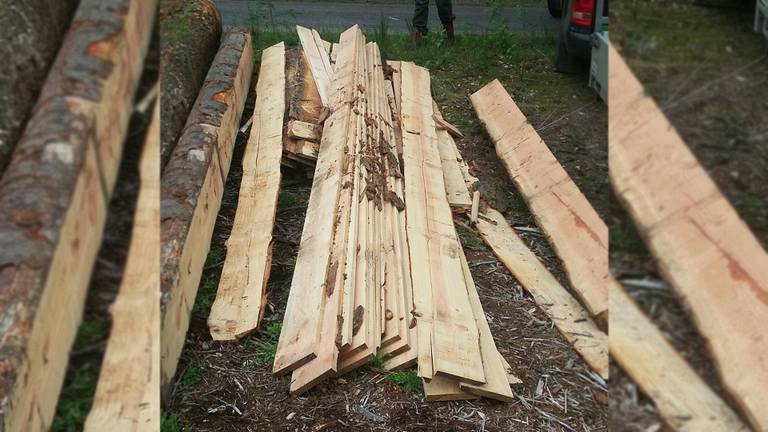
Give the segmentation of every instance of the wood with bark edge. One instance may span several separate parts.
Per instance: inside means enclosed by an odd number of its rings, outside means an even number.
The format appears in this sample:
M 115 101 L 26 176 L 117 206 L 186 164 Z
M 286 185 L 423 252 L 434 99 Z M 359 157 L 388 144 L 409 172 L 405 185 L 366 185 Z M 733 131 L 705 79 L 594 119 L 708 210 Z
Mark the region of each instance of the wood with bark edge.
M 428 380 L 434 374 L 440 374 L 475 384 L 483 384 L 485 380 L 482 362 L 477 354 L 480 350 L 478 329 L 472 311 L 460 259 L 460 246 L 446 195 L 437 143 L 433 113 L 429 74 L 427 70 L 408 62 L 401 62 L 402 75 L 401 114 L 408 237 L 412 263 L 428 262 L 428 272 L 423 268 L 412 268 L 414 295 L 418 292 L 420 297 L 416 303 L 417 327 L 423 327 L 429 331 L 419 332 L 419 374 Z M 426 315 L 419 316 L 423 307 Z M 431 295 L 425 295 L 425 291 L 431 291 Z M 417 273 L 422 280 L 416 281 Z
M 159 100 L 156 100 L 152 122 L 148 129 L 139 164 L 140 187 L 134 219 L 129 251 L 118 296 L 110 309 L 112 325 L 109 339 L 100 370 L 100 375 L 92 406 L 84 427 L 84 431 L 103 431 L 113 428 L 123 431 L 159 430 L 160 426 L 160 315 L 159 306 L 160 288 L 158 275 L 160 271 L 160 113 Z
M 290 372 L 316 357 L 317 344 L 320 338 L 323 297 L 333 237 L 334 220 L 332 216 L 338 202 L 341 184 L 344 143 L 348 132 L 351 109 L 350 104 L 355 93 L 353 86 L 356 66 L 356 40 L 362 36 L 356 25 L 341 34 L 339 56 L 332 86 L 332 113 L 325 123 L 322 139 L 300 245 L 283 324 L 273 367 L 273 373 L 282 374 Z
M 438 148 L 440 155 L 441 163 L 448 201 L 452 208 L 458 209 L 459 211 L 471 208 L 473 204 L 473 199 L 466 185 L 456 156 L 455 143 L 450 133 L 444 129 L 437 128 L 436 132 L 438 139 Z M 434 118 L 437 124 L 438 120 L 442 120 L 442 116 L 436 103 L 433 101 Z
M 608 233 L 606 226 L 557 160 L 498 80 L 494 80 L 470 97 L 478 117 L 485 126 L 496 147 L 497 154 L 528 205 L 532 214 L 562 261 L 573 290 L 585 306 L 596 319 L 604 322 L 607 318 Z
M 331 96 L 333 92 L 332 85 L 334 78 L 334 69 L 331 65 L 329 55 L 325 50 L 323 42 L 317 31 L 308 29 L 297 25 L 296 28 L 305 55 L 309 63 L 323 105 L 329 108 L 333 106 Z
M 489 206 L 485 213 L 480 216 L 475 226 L 492 251 L 519 282 L 531 295 L 538 306 L 550 319 L 563 337 L 596 373 L 607 380 L 609 373 L 608 346 L 608 336 L 599 329 L 583 306 L 566 290 L 508 224 L 502 214 Z
M 657 410 L 666 423 L 676 431 L 687 432 L 709 431 L 714 432 L 748 431 L 749 430 L 732 410 L 694 371 L 686 361 L 665 338 L 659 330 L 643 313 L 624 289 L 611 276 L 609 284 L 610 313 L 610 353 L 643 392 L 653 400 Z
M 261 67 L 256 88 L 256 99 L 250 136 L 243 157 L 243 172 L 238 199 L 238 205 L 232 229 L 226 244 L 227 251 L 215 299 L 208 318 L 208 325 L 213 340 L 232 340 L 246 335 L 257 328 L 263 315 L 266 296 L 266 289 L 271 267 L 272 232 L 274 226 L 281 175 L 280 171 L 283 137 L 283 117 L 285 109 L 285 50 L 282 42 L 263 50 L 261 58 Z
M 93 263 L 99 248 L 108 204 L 117 175 L 125 134 L 150 37 L 155 12 L 156 2 L 132 2 L 125 0 L 84 0 L 80 4 L 40 94 L 39 100 L 0 183 L 0 309 L 4 329 L 0 347 L 0 413 L 4 430 L 47 430 L 50 426 L 66 369 L 68 356 L 79 324 Z
M 226 33 L 182 134 L 161 177 L 161 385 L 164 394 L 169 389 L 185 339 L 190 317 L 220 204 L 252 72 L 253 58 L 250 35 L 246 29 L 233 28 Z
M 609 147 L 610 179 L 615 193 L 634 221 L 662 274 L 679 297 L 705 342 L 725 389 L 755 430 L 768 430 L 768 406 L 765 402 L 765 390 L 768 386 L 768 339 L 763 324 L 768 322 L 768 255 L 700 164 L 658 106 L 645 92 L 617 51 L 611 46 L 609 50 L 610 78 L 613 86 L 623 90 L 609 94 Z

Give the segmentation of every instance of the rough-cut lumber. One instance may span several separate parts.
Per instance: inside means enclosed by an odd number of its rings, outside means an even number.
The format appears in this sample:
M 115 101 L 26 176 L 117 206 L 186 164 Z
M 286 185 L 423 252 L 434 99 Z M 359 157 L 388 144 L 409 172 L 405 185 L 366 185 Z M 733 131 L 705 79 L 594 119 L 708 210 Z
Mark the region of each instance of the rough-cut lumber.
M 429 74 L 427 70 L 407 62 L 402 62 L 401 115 L 408 239 L 412 268 L 415 310 L 419 332 L 419 375 L 430 380 L 435 373 L 478 384 L 486 382 L 482 362 L 477 354 L 480 350 L 478 329 L 472 311 L 460 259 L 461 247 L 457 237 L 449 204 L 446 197 L 433 114 Z
M 340 40 L 341 47 L 332 86 L 333 99 L 331 103 L 332 112 L 325 125 L 298 255 L 280 337 L 272 371 L 278 374 L 290 372 L 316 357 L 317 345 L 321 336 L 324 296 L 334 232 L 334 211 L 339 199 L 346 139 L 350 125 L 351 103 L 355 93 L 353 86 L 358 55 L 357 44 L 362 35 L 358 27 L 354 26 L 343 33 Z
M 122 431 L 132 431 L 159 430 L 160 424 L 159 370 L 160 356 L 160 314 L 159 310 L 160 232 L 160 110 L 158 101 L 155 105 L 152 123 L 148 129 L 139 165 L 140 187 L 134 218 L 129 251 L 118 296 L 111 307 L 111 332 L 100 370 L 100 375 L 92 406 L 85 425 L 84 431 L 103 431 L 115 428 Z
M 322 134 L 322 126 L 306 122 L 295 120 L 289 120 L 287 127 L 287 134 L 291 137 L 296 139 L 305 140 L 312 142 L 319 142 Z
M 475 226 L 483 239 L 491 248 L 493 252 L 530 294 L 535 302 L 552 321 L 565 340 L 569 342 L 590 367 L 607 380 L 609 372 L 608 349 L 608 336 L 599 329 L 587 312 L 547 269 L 507 223 L 502 214 L 492 208 L 488 207 L 485 213 L 480 215 Z
M 459 387 L 459 382 L 454 379 L 445 377 L 435 376 L 430 381 L 422 380 L 425 396 L 427 401 L 439 401 L 462 400 L 468 400 L 477 399 L 479 396 L 462 391 Z
M 253 58 L 250 35 L 247 30 L 235 28 L 226 33 L 182 134 L 161 176 L 161 384 L 166 391 L 175 371 L 184 342 L 205 259 L 210 246 L 210 241 L 219 208 L 252 72 Z
M 63 36 L 68 27 L 78 2 L 74 0 L 29 0 L 25 1 L 4 1 L 0 7 L 0 56 L 3 60 L 0 64 L 0 129 L 0 176 L 10 160 L 11 154 L 21 134 L 43 84 L 48 70 L 55 58 Z
M 330 55 L 330 62 L 332 66 L 333 69 L 335 69 L 336 60 L 338 55 L 339 44 L 337 43 L 332 43 L 332 49 L 329 55 Z
M 497 154 L 505 166 L 509 174 L 526 201 L 537 223 L 546 234 L 551 244 L 562 261 L 573 290 L 594 317 L 604 321 L 607 317 L 608 237 L 607 227 L 594 210 L 498 80 L 494 80 L 471 96 L 471 100 L 479 119 L 485 126 L 496 147 Z
M 79 324 L 92 267 L 100 245 L 107 207 L 117 175 L 126 130 L 150 37 L 156 2 L 135 2 L 124 0 L 83 0 L 80 5 L 40 94 L 39 101 L 0 183 L 0 317 L 3 329 L 0 341 L 0 425 L 6 430 L 49 430 L 68 361 L 68 355 Z
M 454 140 L 447 130 L 438 128 L 436 132 L 438 139 L 438 147 L 446 190 L 448 201 L 451 207 L 460 210 L 464 210 L 469 209 L 472 205 L 472 199 L 466 185 L 457 159 Z M 433 101 L 434 116 L 435 121 L 442 118 L 439 108 Z
M 283 136 L 283 117 L 285 109 L 285 50 L 282 42 L 266 49 L 262 53 L 251 132 L 243 157 L 243 169 L 237 211 L 230 236 L 226 243 L 227 252 L 216 296 L 207 320 L 213 340 L 233 340 L 249 333 L 256 329 L 263 315 L 266 296 L 266 289 L 271 267 L 272 232 L 274 224 L 281 176 L 280 170 Z
M 325 50 L 323 42 L 317 31 L 308 29 L 300 26 L 296 26 L 297 30 L 304 54 L 308 61 L 323 105 L 330 108 L 332 106 L 331 95 L 333 91 L 331 88 L 331 84 L 334 78 L 334 70 L 331 66 L 328 52 Z
M 749 430 L 727 404 L 697 375 L 686 361 L 671 345 L 651 321 L 646 317 L 633 300 L 612 277 L 609 282 L 610 314 L 610 353 L 644 393 L 653 400 L 660 415 L 673 430 L 690 432 L 707 431 L 717 432 L 746 431 Z
M 160 79 L 162 83 L 161 104 L 163 126 L 161 130 L 161 169 L 165 166 L 177 142 L 206 75 L 219 46 L 222 29 L 221 17 L 212 0 L 165 0 L 160 3 L 160 39 L 161 43 L 160 62 Z
M 610 178 L 617 197 L 628 211 L 658 264 L 660 271 L 681 299 L 706 343 L 720 376 L 722 384 L 755 430 L 768 430 L 768 406 L 765 402 L 765 390 L 768 386 L 768 340 L 764 325 L 768 320 L 768 255 L 702 167 L 654 101 L 649 97 L 618 53 L 611 47 L 609 53 L 611 83 L 622 91 L 610 93 L 609 148 Z
M 497 349 L 473 280 L 463 250 L 459 249 L 460 256 L 470 302 L 480 336 L 480 353 L 486 381 L 484 384 L 472 384 L 464 382 L 459 382 L 459 389 L 465 392 L 506 402 L 511 401 L 513 396 L 509 381 L 508 371 Z
M 463 138 L 464 136 L 459 129 L 455 127 L 455 126 L 448 122 L 440 115 L 438 110 L 436 108 L 435 113 L 434 120 L 439 131 L 440 130 L 444 130 L 448 133 L 453 137 L 458 138 Z

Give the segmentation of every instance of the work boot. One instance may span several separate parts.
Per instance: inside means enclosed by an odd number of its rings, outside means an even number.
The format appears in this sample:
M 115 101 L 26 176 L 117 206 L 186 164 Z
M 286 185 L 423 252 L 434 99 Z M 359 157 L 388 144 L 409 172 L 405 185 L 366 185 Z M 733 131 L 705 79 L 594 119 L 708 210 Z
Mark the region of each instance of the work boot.
M 414 30 L 412 34 L 412 42 L 415 43 L 420 43 L 422 39 L 422 33 L 419 31 L 418 30 Z
M 455 42 L 454 28 L 452 22 L 448 22 L 450 23 L 443 23 L 444 32 L 445 32 L 448 41 L 452 43 Z

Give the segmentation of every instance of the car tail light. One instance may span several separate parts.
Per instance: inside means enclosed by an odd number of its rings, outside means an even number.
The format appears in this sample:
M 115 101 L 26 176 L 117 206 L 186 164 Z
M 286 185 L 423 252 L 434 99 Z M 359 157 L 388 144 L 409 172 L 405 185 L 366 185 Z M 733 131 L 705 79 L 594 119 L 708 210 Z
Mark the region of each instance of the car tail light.
M 592 24 L 593 13 L 595 8 L 595 0 L 574 0 L 573 7 L 573 11 L 571 19 L 572 24 L 585 27 L 591 26 Z

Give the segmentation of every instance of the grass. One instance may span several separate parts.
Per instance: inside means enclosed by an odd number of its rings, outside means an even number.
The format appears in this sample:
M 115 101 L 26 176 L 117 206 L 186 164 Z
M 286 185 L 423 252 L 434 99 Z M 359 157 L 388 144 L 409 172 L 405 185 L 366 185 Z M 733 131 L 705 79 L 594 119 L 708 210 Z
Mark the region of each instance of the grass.
M 300 197 L 295 193 L 290 191 L 284 190 L 279 193 L 278 202 L 278 206 L 281 208 L 290 208 L 298 206 L 301 202 Z
M 394 372 L 387 376 L 386 380 L 401 386 L 407 393 L 415 393 L 423 391 L 423 384 L 421 379 L 413 368 L 405 371 Z
M 183 426 L 178 419 L 175 414 L 168 413 L 162 410 L 161 413 L 160 432 L 182 432 L 186 430 Z
M 205 266 L 206 267 L 212 266 L 223 262 L 225 255 L 225 251 L 218 249 L 211 249 L 206 257 Z
M 74 344 L 74 350 L 77 351 L 95 344 L 104 340 L 107 338 L 109 330 L 105 322 L 98 320 L 84 319 L 78 330 Z
M 92 362 L 88 362 L 78 367 L 73 373 L 68 373 L 64 386 L 60 395 L 55 418 L 53 423 L 52 430 L 59 432 L 74 432 L 82 430 L 83 425 L 92 405 L 92 401 L 96 386 L 98 377 L 98 372 L 96 367 Z
M 202 381 L 202 377 L 205 370 L 205 368 L 203 365 L 192 363 L 185 370 L 181 378 L 182 385 L 186 387 L 191 386 L 197 385 Z
M 645 246 L 643 241 L 635 227 L 628 217 L 624 217 L 621 221 L 611 226 L 609 234 L 609 244 L 612 252 L 638 253 L 641 254 L 645 252 Z
M 369 366 L 370 368 L 375 369 L 384 369 L 384 360 L 381 356 L 377 355 L 370 361 Z
M 207 317 L 210 311 L 212 305 L 215 299 L 219 281 L 217 275 L 211 275 L 205 278 L 198 291 L 193 309 L 193 313 L 199 316 Z
M 264 327 L 263 332 L 267 334 L 271 339 L 276 340 L 279 338 L 281 332 L 282 326 L 282 322 L 276 321 L 268 324 Z
M 465 248 L 470 249 L 478 249 L 482 248 L 484 243 L 480 235 L 476 231 L 468 229 L 461 225 L 456 225 L 457 231 L 462 244 Z

